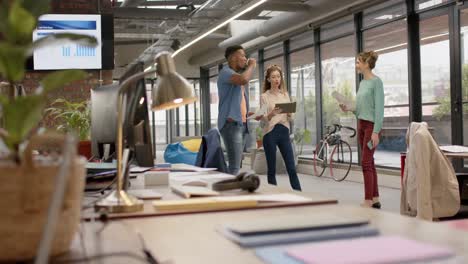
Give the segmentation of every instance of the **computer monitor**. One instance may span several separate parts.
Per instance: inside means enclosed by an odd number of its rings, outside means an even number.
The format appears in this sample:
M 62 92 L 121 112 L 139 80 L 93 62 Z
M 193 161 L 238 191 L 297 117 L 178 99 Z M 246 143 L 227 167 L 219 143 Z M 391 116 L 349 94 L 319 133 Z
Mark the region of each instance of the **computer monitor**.
M 142 79 L 133 83 L 126 95 L 126 108 L 123 135 L 126 147 L 130 149 L 131 155 L 139 166 L 146 167 L 150 167 L 154 166 L 154 155 L 151 140 L 148 106 L 146 91 L 145 79 L 143 77 Z M 125 72 L 120 79 L 120 84 L 129 77 L 144 70 L 144 66 L 143 63 L 136 63 Z
M 119 82 L 112 83 L 114 84 L 100 86 L 93 89 L 91 89 L 91 128 L 92 150 L 92 155 L 100 159 L 104 159 L 110 161 L 115 158 L 116 141 L 117 135 L 116 133 L 117 129 L 117 100 L 119 88 Z

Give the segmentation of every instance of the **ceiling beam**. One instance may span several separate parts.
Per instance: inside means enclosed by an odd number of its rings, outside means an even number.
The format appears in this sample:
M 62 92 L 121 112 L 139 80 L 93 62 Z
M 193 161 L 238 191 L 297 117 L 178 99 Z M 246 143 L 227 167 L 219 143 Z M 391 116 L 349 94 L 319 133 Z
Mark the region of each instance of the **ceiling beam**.
M 169 18 L 181 18 L 186 19 L 190 11 L 189 10 L 167 9 L 142 8 L 129 7 L 125 7 L 121 8 L 113 8 L 114 18 L 145 18 L 160 19 L 158 20 Z

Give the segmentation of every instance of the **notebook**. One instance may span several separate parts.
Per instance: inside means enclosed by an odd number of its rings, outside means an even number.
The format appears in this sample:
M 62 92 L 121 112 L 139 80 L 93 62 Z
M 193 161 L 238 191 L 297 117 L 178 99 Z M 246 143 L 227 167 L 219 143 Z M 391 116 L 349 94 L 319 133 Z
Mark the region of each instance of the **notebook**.
M 229 223 L 224 227 L 233 232 L 242 236 L 248 235 L 280 233 L 285 232 L 293 231 L 322 230 L 332 228 L 362 226 L 369 223 L 368 219 L 356 216 L 357 217 L 346 217 L 329 214 L 319 214 L 313 217 L 294 216 L 288 215 L 272 218 L 268 218 L 249 221 L 244 221 Z
M 339 239 L 345 239 L 361 237 L 375 236 L 379 234 L 379 230 L 366 224 L 365 226 L 331 228 L 320 230 L 303 230 L 266 234 L 259 234 L 247 236 L 241 236 L 226 229 L 219 230 L 224 236 L 243 247 L 255 247 L 285 244 L 311 242 Z
M 395 236 L 378 236 L 374 237 L 346 240 L 340 240 L 317 243 L 313 243 L 297 246 L 289 247 L 285 249 L 286 254 L 306 264 L 331 264 L 338 263 L 343 264 L 360 263 L 358 264 L 400 263 L 423 262 L 449 258 L 455 256 L 455 252 L 450 248 L 443 246 L 438 246 L 401 237 Z

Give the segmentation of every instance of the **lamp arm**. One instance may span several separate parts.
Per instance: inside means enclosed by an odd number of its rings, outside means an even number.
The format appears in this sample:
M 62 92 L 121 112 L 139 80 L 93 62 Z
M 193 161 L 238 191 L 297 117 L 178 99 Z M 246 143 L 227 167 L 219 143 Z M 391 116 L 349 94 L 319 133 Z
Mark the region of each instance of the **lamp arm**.
M 118 95 L 117 110 L 118 114 L 117 119 L 117 191 L 118 189 L 117 195 L 120 199 L 120 191 L 123 190 L 123 176 L 124 176 L 122 155 L 123 153 L 123 122 L 124 104 L 123 106 L 124 100 L 124 96 L 127 91 L 132 83 L 150 74 L 156 73 L 156 70 L 151 70 L 146 72 L 142 72 L 131 76 L 124 81 L 121 85 L 119 89 Z

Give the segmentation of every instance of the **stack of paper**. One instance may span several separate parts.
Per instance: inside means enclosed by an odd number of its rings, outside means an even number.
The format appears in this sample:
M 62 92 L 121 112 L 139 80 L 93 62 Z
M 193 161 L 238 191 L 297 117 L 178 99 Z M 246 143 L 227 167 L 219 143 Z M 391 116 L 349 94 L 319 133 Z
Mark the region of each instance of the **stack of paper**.
M 341 104 L 345 105 L 346 109 L 353 111 L 356 109 L 356 105 L 355 104 L 351 99 L 346 97 L 340 93 L 336 91 L 333 91 L 331 95 L 337 100 L 339 104 Z

